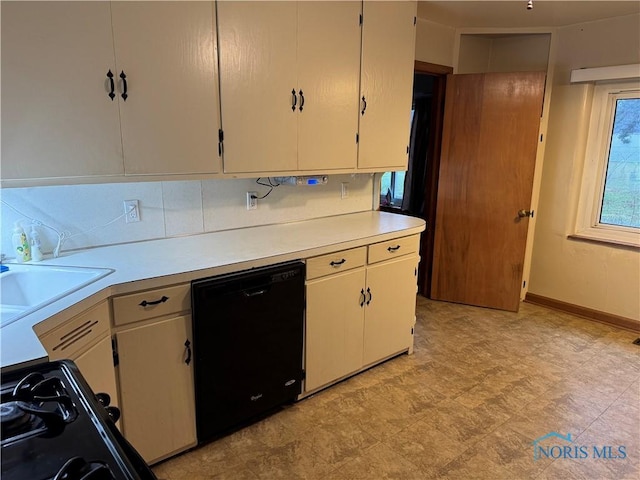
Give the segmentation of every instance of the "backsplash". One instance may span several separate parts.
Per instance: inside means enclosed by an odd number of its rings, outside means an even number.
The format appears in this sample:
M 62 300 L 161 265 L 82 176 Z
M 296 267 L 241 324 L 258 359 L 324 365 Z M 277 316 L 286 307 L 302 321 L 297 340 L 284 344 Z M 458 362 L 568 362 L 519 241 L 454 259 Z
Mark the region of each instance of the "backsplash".
M 282 223 L 342 214 L 371 210 L 373 193 L 373 174 L 355 174 L 329 176 L 328 185 L 297 187 L 283 185 L 276 188 L 265 198 L 258 201 L 258 208 L 249 212 L 246 208 L 246 191 L 256 191 L 260 197 L 270 189 L 256 184 L 255 179 L 229 179 L 196 181 L 149 182 L 58 186 L 23 188 L 5 188 L 0 191 L 2 200 L 21 212 L 68 235 L 62 246 L 62 254 L 73 250 L 101 246 L 276 223 Z M 31 221 L 2 203 L 1 208 L 1 251 L 9 259 L 13 258 L 11 238 L 14 222 L 19 221 L 24 229 L 29 233 Z M 123 216 L 123 200 L 139 200 L 141 222 L 127 224 Z M 49 255 L 57 245 L 57 234 L 42 226 L 38 228 L 44 253 Z M 341 199 L 341 182 L 348 182 L 348 198 Z

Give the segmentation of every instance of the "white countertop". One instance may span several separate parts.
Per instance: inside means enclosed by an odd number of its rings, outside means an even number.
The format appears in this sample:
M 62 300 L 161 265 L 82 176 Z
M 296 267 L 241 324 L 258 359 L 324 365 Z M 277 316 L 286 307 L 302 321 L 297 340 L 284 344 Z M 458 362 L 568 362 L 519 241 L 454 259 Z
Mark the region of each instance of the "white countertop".
M 111 268 L 113 273 L 50 304 L 0 329 L 0 364 L 2 368 L 16 367 L 46 360 L 47 355 L 32 327 L 47 319 L 47 329 L 53 328 L 101 301 L 115 295 L 191 281 L 195 279 L 286 261 L 305 258 L 422 232 L 425 228 L 424 220 L 407 216 L 375 211 L 364 212 L 282 224 L 270 225 L 103 247 L 80 251 L 64 253 L 59 258 L 46 260 L 40 263 L 46 265 Z

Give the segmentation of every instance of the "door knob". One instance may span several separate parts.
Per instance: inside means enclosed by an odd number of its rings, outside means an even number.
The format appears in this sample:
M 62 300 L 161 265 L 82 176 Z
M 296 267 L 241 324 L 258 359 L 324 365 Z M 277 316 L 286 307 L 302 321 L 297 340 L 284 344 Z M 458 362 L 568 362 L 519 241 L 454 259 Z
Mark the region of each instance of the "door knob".
M 524 210 L 518 210 L 518 217 L 522 218 L 527 217 L 532 217 L 534 216 L 534 212 L 532 209 L 531 211 L 522 209 Z

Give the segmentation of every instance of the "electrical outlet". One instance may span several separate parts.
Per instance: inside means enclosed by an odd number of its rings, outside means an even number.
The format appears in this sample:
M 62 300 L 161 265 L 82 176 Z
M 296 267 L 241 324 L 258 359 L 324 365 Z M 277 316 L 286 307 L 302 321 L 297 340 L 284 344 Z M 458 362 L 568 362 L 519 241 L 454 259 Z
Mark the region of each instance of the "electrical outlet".
M 248 193 L 247 191 L 247 200 L 246 198 L 247 206 L 247 210 L 256 210 L 257 208 L 257 192 L 253 191 L 249 191 Z
M 139 201 L 137 200 L 124 200 L 124 207 L 125 217 L 126 223 L 140 222 L 140 218 Z
M 341 185 L 341 199 L 343 199 L 348 198 L 349 194 L 349 183 L 347 182 L 342 182 Z

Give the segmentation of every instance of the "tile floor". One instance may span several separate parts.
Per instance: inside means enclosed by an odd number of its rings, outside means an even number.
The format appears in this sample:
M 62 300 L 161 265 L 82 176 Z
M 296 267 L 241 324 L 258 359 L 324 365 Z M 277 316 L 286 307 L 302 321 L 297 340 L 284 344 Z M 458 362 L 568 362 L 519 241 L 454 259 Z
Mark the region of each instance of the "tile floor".
M 282 410 L 268 418 L 231 435 L 155 466 L 156 475 L 165 480 L 242 479 L 432 479 L 640 479 L 640 347 L 631 343 L 639 335 L 525 303 L 518 314 L 433 301 L 418 297 L 415 353 L 396 358 Z M 542 457 L 534 461 L 534 440 L 550 432 L 572 436 L 572 443 L 553 437 L 541 441 Z M 607 452 L 616 454 L 622 445 L 626 458 L 594 458 L 593 448 Z

